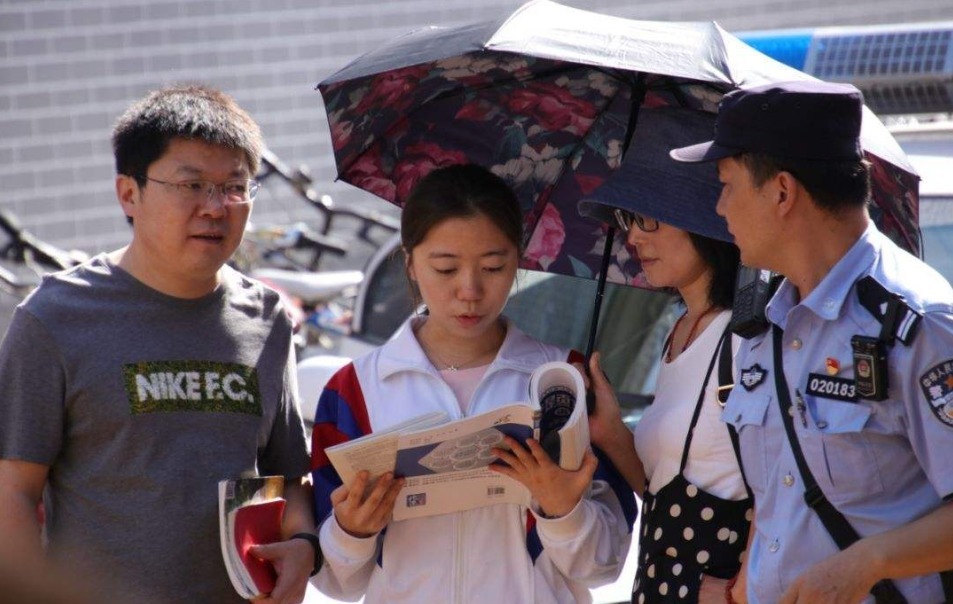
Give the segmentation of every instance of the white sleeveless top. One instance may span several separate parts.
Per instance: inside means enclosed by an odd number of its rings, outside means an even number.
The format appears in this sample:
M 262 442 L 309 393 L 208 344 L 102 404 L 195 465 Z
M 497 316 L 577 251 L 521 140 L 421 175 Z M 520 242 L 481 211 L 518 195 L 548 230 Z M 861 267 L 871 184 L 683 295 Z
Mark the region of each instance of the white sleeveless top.
M 662 362 L 654 402 L 646 411 L 634 430 L 635 446 L 646 472 L 649 493 L 654 494 L 674 478 L 678 472 L 687 433 L 706 371 L 716 350 L 717 344 L 731 317 L 730 310 L 720 312 L 691 345 L 670 363 Z M 705 399 L 694 433 L 685 472 L 686 479 L 705 491 L 725 499 L 740 500 L 747 495 L 726 425 L 721 420 L 722 409 L 717 400 L 718 375 L 717 360 L 706 388 Z M 738 340 L 733 338 L 733 355 L 737 352 Z

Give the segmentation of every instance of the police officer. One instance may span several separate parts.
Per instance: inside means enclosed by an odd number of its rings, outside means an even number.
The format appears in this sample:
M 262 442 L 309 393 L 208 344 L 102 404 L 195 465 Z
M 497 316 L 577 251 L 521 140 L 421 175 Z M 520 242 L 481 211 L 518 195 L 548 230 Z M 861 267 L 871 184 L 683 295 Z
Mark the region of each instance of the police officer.
M 813 82 L 775 84 L 731 92 L 721 102 L 713 141 L 671 151 L 673 159 L 691 162 L 717 161 L 723 189 L 716 210 L 725 217 L 746 265 L 771 269 L 785 277 L 765 310 L 770 327 L 743 343 L 736 360 L 739 376 L 722 417 L 739 431 L 745 474 L 755 494 L 756 516 L 745 578 L 748 603 L 904 602 L 927 604 L 945 602 L 943 569 L 953 568 L 953 349 L 953 290 L 944 278 L 876 230 L 867 211 L 870 189 L 869 165 L 863 158 L 859 142 L 863 97 L 853 86 Z

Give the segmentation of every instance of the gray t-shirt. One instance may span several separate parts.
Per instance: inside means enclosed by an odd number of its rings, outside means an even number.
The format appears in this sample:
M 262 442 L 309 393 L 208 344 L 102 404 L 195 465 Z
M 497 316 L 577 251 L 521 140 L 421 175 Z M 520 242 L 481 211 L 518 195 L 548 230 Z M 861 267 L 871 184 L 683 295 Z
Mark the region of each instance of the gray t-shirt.
M 74 270 L 45 277 L 41 286 L 18 308 L 0 351 L 0 458 L 22 460 L 48 465 L 49 534 L 51 553 L 74 566 L 100 565 L 122 593 L 113 601 L 154 600 L 160 602 L 242 602 L 230 585 L 221 556 L 217 515 L 217 481 L 252 474 L 297 477 L 309 472 L 306 435 L 297 405 L 290 323 L 276 293 L 226 267 L 223 282 L 213 293 L 194 301 L 174 298 L 150 289 L 101 255 Z

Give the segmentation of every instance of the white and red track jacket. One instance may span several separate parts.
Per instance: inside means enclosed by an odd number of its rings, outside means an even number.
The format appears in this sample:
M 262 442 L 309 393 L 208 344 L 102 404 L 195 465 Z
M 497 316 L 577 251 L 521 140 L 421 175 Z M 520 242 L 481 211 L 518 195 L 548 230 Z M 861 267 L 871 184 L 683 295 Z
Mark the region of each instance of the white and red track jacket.
M 613 582 L 621 572 L 629 545 L 636 508 L 633 493 L 600 453 L 600 464 L 588 495 L 567 516 L 547 520 L 532 509 L 513 504 L 498 504 L 467 511 L 390 523 L 380 534 L 363 540 L 344 533 L 333 516 L 329 493 L 342 483 L 324 453 L 326 447 L 384 429 L 426 412 L 440 410 L 456 420 L 462 414 L 451 388 L 443 381 L 421 349 L 408 321 L 391 341 L 341 369 L 327 384 L 319 400 L 312 441 L 312 476 L 314 483 L 315 509 L 326 564 L 311 581 L 328 596 L 353 601 L 364 595 L 366 603 L 477 603 L 506 604 L 591 602 L 589 588 Z M 467 414 L 478 414 L 526 397 L 531 372 L 542 363 L 559 360 L 580 360 L 578 353 L 541 343 L 509 324 L 501 349 L 472 396 Z

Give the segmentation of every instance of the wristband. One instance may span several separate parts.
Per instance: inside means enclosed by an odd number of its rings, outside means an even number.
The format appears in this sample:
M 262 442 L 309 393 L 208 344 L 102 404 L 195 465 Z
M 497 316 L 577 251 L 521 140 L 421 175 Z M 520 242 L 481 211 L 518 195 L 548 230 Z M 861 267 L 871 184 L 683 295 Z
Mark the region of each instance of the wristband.
M 312 577 L 317 574 L 323 564 L 323 556 L 319 539 L 315 534 L 303 532 L 294 534 L 290 539 L 302 539 L 308 541 L 314 550 L 314 566 L 310 576 Z
M 731 591 L 737 582 L 738 579 L 738 575 L 736 575 L 730 579 L 726 585 L 725 592 L 725 598 L 726 604 L 738 604 L 733 598 Z

